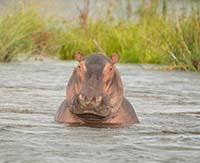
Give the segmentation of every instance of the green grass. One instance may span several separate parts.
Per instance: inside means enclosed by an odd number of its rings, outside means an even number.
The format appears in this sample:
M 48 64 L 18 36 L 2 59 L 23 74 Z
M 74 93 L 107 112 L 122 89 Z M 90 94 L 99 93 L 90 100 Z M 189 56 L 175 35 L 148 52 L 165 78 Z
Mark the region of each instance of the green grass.
M 44 24 L 44 20 L 38 16 L 38 15 L 34 9 L 31 8 L 27 9 L 22 9 L 11 14 L 5 13 L 0 18 L 0 61 L 3 61 L 8 62 L 16 59 L 17 55 L 20 53 L 28 53 L 28 54 L 32 53 L 34 49 L 35 44 L 34 46 L 32 39 L 33 35 L 42 30 L 43 30 Z
M 28 55 L 41 54 L 56 56 L 62 59 L 73 59 L 75 52 L 80 51 L 85 54 L 90 54 L 96 52 L 102 51 L 109 56 L 114 52 L 119 53 L 121 62 L 166 64 L 174 68 L 179 68 L 185 70 L 200 71 L 200 15 L 199 8 L 191 7 L 191 11 L 188 15 L 182 14 L 176 19 L 171 17 L 167 10 L 167 1 L 163 1 L 163 9 L 161 13 L 157 13 L 159 1 L 155 1 L 151 0 L 151 8 L 146 9 L 144 5 L 143 5 L 138 9 L 139 21 L 135 22 L 131 18 L 123 20 L 123 19 L 113 20 L 109 18 L 104 18 L 94 22 L 91 17 L 88 19 L 86 28 L 82 28 L 77 21 L 77 23 L 72 24 L 67 21 L 60 20 L 59 18 L 51 17 L 46 18 L 39 15 L 36 8 L 27 6 L 10 13 L 4 13 L 0 18 L 0 61 L 5 62 L 9 62 L 18 58 L 23 53 Z

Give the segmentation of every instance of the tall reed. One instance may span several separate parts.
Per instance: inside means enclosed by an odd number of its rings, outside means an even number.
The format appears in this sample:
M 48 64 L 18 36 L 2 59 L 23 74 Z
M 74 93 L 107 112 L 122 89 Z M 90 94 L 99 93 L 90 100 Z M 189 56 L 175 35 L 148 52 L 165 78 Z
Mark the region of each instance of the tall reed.
M 175 17 L 173 12 L 169 11 L 168 1 L 164 0 L 162 1 L 154 0 L 142 1 L 137 11 L 138 21 L 133 21 L 133 14 L 131 6 L 131 1 L 127 1 L 127 18 L 118 18 L 114 17 L 112 12 L 114 11 L 116 4 L 110 3 L 104 17 L 96 19 L 89 17 L 89 0 L 85 0 L 85 5 L 82 9 L 78 8 L 80 13 L 78 23 L 71 23 L 68 21 L 52 16 L 44 17 L 39 14 L 37 8 L 29 6 L 24 6 L 13 12 L 9 13 L 7 12 L 0 16 L 0 61 L 8 62 L 14 60 L 19 57 L 21 53 L 26 53 L 27 55 L 40 54 L 44 54 L 57 56 L 62 59 L 73 59 L 74 52 L 81 50 L 84 54 L 88 54 L 100 51 L 109 55 L 116 51 L 120 56 L 120 61 L 123 62 L 146 63 L 151 63 L 166 64 L 174 68 L 180 68 L 186 70 L 200 71 L 200 13 L 199 7 L 193 6 L 191 5 L 189 13 L 185 14 L 184 12 Z
M 40 17 L 38 15 L 35 10 L 35 9 L 31 8 L 27 8 L 25 9 L 21 8 L 20 10 L 17 10 L 11 14 L 9 13 L 4 13 L 0 18 L 0 61 L 3 61 L 8 62 L 15 59 L 19 53 L 32 53 L 34 46 L 32 39 L 32 35 L 40 31 L 41 31 L 44 26 L 44 20 Z

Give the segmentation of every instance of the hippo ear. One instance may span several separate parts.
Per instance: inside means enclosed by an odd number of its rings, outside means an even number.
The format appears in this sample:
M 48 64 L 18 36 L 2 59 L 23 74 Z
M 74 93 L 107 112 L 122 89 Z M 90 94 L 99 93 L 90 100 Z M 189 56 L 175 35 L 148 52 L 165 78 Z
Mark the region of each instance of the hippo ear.
M 117 63 L 119 59 L 119 58 L 118 54 L 114 53 L 113 53 L 110 58 L 110 62 L 113 64 Z
M 75 55 L 75 59 L 80 62 L 80 61 L 84 60 L 84 58 L 81 52 L 77 52 Z

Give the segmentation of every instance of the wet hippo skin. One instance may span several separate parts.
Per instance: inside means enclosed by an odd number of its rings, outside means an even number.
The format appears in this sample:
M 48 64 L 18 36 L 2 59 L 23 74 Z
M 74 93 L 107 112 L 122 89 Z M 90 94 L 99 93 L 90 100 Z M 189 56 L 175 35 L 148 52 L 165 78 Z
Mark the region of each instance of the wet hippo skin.
M 75 58 L 79 63 L 74 70 L 70 79 L 67 85 L 66 95 L 66 99 L 63 101 L 58 110 L 55 117 L 55 120 L 62 123 L 75 124 L 107 124 L 111 125 L 120 124 L 130 124 L 139 123 L 137 116 L 132 106 L 128 100 L 124 97 L 123 88 L 122 82 L 118 71 L 114 65 L 118 60 L 119 58 L 117 54 L 114 54 L 109 58 L 101 54 L 93 54 L 85 57 L 79 52 L 75 54 Z

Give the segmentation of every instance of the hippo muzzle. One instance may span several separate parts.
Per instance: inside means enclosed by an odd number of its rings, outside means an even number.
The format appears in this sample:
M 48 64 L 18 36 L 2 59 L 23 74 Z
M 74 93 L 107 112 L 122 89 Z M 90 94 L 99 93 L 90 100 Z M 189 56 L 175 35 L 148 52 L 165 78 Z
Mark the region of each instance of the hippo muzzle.
M 84 121 L 103 121 L 107 119 L 111 113 L 111 112 L 108 101 L 109 101 L 109 97 L 107 96 L 101 96 L 90 98 L 82 94 L 77 94 L 79 95 L 75 96 L 72 104 L 70 108 L 70 111 L 74 114 L 79 117 Z

